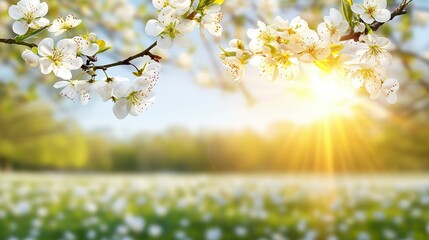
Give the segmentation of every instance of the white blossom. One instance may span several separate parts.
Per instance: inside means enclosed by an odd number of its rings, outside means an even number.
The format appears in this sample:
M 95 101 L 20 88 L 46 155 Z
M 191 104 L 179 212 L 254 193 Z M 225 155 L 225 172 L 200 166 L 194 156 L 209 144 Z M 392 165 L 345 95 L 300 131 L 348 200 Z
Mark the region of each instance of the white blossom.
M 288 44 L 289 47 L 296 53 L 302 52 L 304 49 L 303 34 L 309 30 L 308 23 L 304 20 L 299 17 L 300 16 L 293 18 L 289 23 L 289 20 L 285 20 L 279 16 L 275 18 L 273 26 L 277 31 L 281 39 L 277 39 L 277 42 L 282 43 Z
M 324 39 L 319 37 L 319 36 L 316 31 L 310 30 L 309 30 L 305 32 L 304 31 L 303 36 L 304 49 L 301 53 L 301 58 L 300 58 L 303 62 L 310 63 L 311 63 L 316 60 L 319 60 L 327 58 L 330 54 L 330 51 L 329 42 Z
M 386 0 L 364 0 L 364 4 L 352 4 L 351 9 L 354 13 L 359 14 L 360 18 L 367 24 L 371 24 L 375 21 L 383 23 L 389 21 L 391 16 L 391 14 L 386 8 L 387 4 Z
M 185 35 L 193 31 L 195 25 L 195 21 L 187 19 L 181 19 L 175 14 L 177 14 L 172 7 L 165 7 L 159 14 L 157 19 L 152 19 L 147 22 L 145 30 L 148 35 L 158 37 L 157 43 L 160 48 L 168 49 L 172 47 L 175 42 L 179 47 L 189 47 L 191 43 L 189 39 Z
M 48 13 L 48 5 L 44 2 L 40 4 L 40 0 L 20 0 L 16 5 L 12 5 L 9 9 L 9 13 L 10 17 L 17 21 L 13 25 L 12 29 L 16 34 L 23 35 L 27 32 L 29 28 L 34 29 L 39 29 L 48 25 L 49 25 L 49 20 L 43 17 Z
M 129 114 L 136 116 L 140 115 L 144 111 L 146 106 L 152 104 L 155 99 L 155 95 L 151 89 L 152 85 L 148 78 L 140 77 L 136 79 L 132 84 L 128 81 L 121 82 L 114 90 L 114 94 L 117 98 L 113 108 L 113 112 L 118 119 L 123 119 Z
M 41 57 L 40 60 L 40 69 L 43 74 L 48 74 L 53 71 L 55 75 L 63 79 L 68 80 L 72 78 L 71 70 L 75 70 L 80 68 L 83 64 L 83 60 L 76 56 L 77 48 L 77 44 L 71 39 L 64 39 L 59 41 L 55 47 L 54 42 L 52 38 L 44 38 L 40 43 L 38 48 L 38 52 Z
M 386 49 L 390 44 L 390 40 L 383 37 L 379 37 L 374 34 L 370 34 L 364 37 L 365 44 L 360 44 L 356 52 L 357 56 L 361 56 L 361 62 L 369 64 L 379 64 L 383 66 L 387 66 L 391 64 L 392 60 L 392 56 Z
M 279 76 L 287 80 L 294 79 L 298 76 L 299 70 L 299 61 L 296 56 L 287 45 L 283 44 L 278 45 L 278 50 L 273 53 L 270 48 L 266 47 L 263 51 L 264 55 L 259 55 L 252 58 L 251 64 L 258 67 L 261 75 L 269 80 L 276 80 Z
M 60 93 L 61 96 L 66 98 L 74 102 L 75 102 L 76 96 L 78 96 L 80 100 L 82 105 L 86 105 L 89 102 L 90 98 L 90 94 L 92 90 L 93 83 L 88 83 L 88 80 L 68 80 L 66 81 L 59 81 L 54 84 L 54 88 L 63 88 L 61 92 Z
M 317 31 L 320 36 L 329 39 L 330 42 L 336 43 L 340 41 L 341 36 L 343 36 L 347 31 L 349 26 L 348 22 L 344 19 L 342 13 L 336 9 L 332 8 L 330 10 L 330 15 L 324 17 L 324 22 L 320 23 L 318 26 Z
M 365 64 L 360 64 L 352 67 L 348 77 L 351 79 L 351 83 L 355 88 L 359 88 L 365 85 L 365 88 L 370 95 L 371 99 L 377 98 L 380 90 L 382 86 L 382 82 L 386 75 L 386 72 L 384 68 L 380 66 L 372 66 Z
M 397 95 L 396 93 L 399 89 L 399 82 L 395 79 L 390 78 L 390 79 L 385 80 L 382 85 L 378 92 L 375 92 L 372 96 L 373 99 L 375 99 L 379 97 L 380 95 L 384 97 L 388 103 L 393 104 L 395 104 L 397 101 Z
M 83 20 L 78 19 L 73 15 L 69 14 L 65 19 L 62 17 L 60 17 L 54 20 L 48 30 L 50 32 L 54 32 L 55 34 L 55 36 L 57 36 L 67 31 L 69 31 L 73 28 L 79 25 L 82 21 Z
M 222 34 L 222 27 L 220 23 L 221 22 L 223 17 L 223 13 L 221 11 L 221 6 L 218 4 L 213 4 L 208 7 L 208 8 L 204 10 L 204 13 L 201 20 L 201 24 L 203 28 L 207 29 L 208 32 L 212 35 L 216 37 L 220 37 Z
M 244 75 L 246 68 L 246 63 L 236 57 L 226 57 L 223 62 L 223 64 L 226 68 L 227 72 L 231 75 L 234 81 L 239 81 Z
M 21 55 L 23 59 L 24 59 L 26 63 L 32 67 L 34 67 L 38 66 L 39 62 L 39 56 L 33 52 L 29 50 L 25 50 Z
M 113 91 L 121 82 L 125 82 L 130 80 L 129 79 L 120 77 L 112 77 L 110 78 L 105 78 L 105 79 L 101 81 L 97 81 L 97 86 L 95 91 L 96 91 L 103 101 L 107 101 L 112 99 L 112 97 L 116 97 L 113 94 L 114 91 Z
M 258 21 L 258 28 L 256 29 L 250 29 L 247 31 L 247 35 L 251 40 L 249 44 L 249 49 L 253 52 L 259 52 L 263 50 L 264 45 L 269 44 L 276 42 L 278 35 L 274 28 L 269 26 L 267 27 L 265 23 L 260 21 Z
M 72 39 L 76 42 L 77 46 L 77 54 L 92 56 L 96 54 L 99 50 L 99 45 L 94 41 L 90 40 L 90 38 L 86 38 L 81 36 L 72 37 L 74 38 Z
M 191 0 L 152 0 L 152 2 L 153 4 L 156 9 L 161 10 L 167 7 L 170 7 L 175 10 L 178 14 L 182 14 L 186 13 L 189 9 L 191 4 Z

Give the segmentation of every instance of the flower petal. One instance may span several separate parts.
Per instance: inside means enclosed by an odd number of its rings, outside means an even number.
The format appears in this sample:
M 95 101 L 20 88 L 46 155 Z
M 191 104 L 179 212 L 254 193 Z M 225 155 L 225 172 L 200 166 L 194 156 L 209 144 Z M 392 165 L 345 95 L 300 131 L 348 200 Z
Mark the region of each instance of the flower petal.
M 54 65 L 52 68 L 53 68 L 53 71 L 56 76 L 66 80 L 70 80 L 72 77 L 71 71 L 70 70 L 63 67 L 58 67 Z
M 124 119 L 129 113 L 129 109 L 130 111 L 128 104 L 129 106 L 127 99 L 120 99 L 114 104 L 113 108 L 113 112 L 115 116 L 119 119 Z
M 353 4 L 351 7 L 351 9 L 354 13 L 359 14 L 364 14 L 365 12 L 365 8 L 360 4 Z
M 81 53 L 88 56 L 92 56 L 96 54 L 99 50 L 99 45 L 94 43 L 95 44 L 91 44 L 87 47 L 83 49 L 82 49 Z
M 101 99 L 105 102 L 112 98 L 112 86 L 109 84 L 105 82 L 103 82 L 103 83 L 97 86 L 96 90 L 97 94 L 101 97 Z
M 79 69 L 83 64 L 83 62 L 82 58 L 78 57 L 76 58 L 74 58 L 70 63 L 70 69 L 73 70 Z
M 54 42 L 52 38 L 44 38 L 39 44 L 38 48 L 38 52 L 41 56 L 45 57 L 50 56 L 53 54 Z
M 79 94 L 80 100 L 82 105 L 85 106 L 88 104 L 91 98 L 90 93 L 86 91 L 80 91 Z
M 395 93 L 390 93 L 392 94 L 388 94 L 385 98 L 387 102 L 391 104 L 395 104 L 397 101 L 397 94 Z
M 131 84 L 129 80 L 127 78 L 127 81 L 121 81 L 114 85 L 113 94 L 114 96 L 118 98 L 125 97 L 129 94 L 131 86 Z
M 379 9 L 385 9 L 387 6 L 387 1 L 385 0 L 378 0 L 377 3 L 378 10 Z
M 335 8 L 331 8 L 330 11 L 330 16 L 335 24 L 336 25 L 338 25 L 342 22 L 343 18 L 342 13 L 336 9 Z
M 23 18 L 23 14 L 17 5 L 12 5 L 9 9 L 9 15 L 12 19 L 17 20 L 21 19 Z
M 13 31 L 14 32 L 19 35 L 23 35 L 27 32 L 29 27 L 27 23 L 28 22 L 22 21 L 16 21 L 13 25 L 12 27 Z
M 70 85 L 70 81 L 60 81 L 56 82 L 53 86 L 53 87 L 58 89 L 59 88 L 63 88 L 69 85 Z
M 25 50 L 21 55 L 23 59 L 24 59 L 26 63 L 32 67 L 36 67 L 39 63 L 39 56 L 34 53 L 33 52 L 29 50 Z
M 52 68 L 53 62 L 49 59 L 40 59 L 40 69 L 43 74 L 48 74 L 52 72 Z
M 157 42 L 159 47 L 164 49 L 168 49 L 172 48 L 174 42 L 172 38 L 169 36 L 166 36 L 159 38 Z
M 40 18 L 33 21 L 33 22 L 29 24 L 29 27 L 33 29 L 39 29 L 48 25 L 49 25 L 50 21 L 48 19 L 44 18 Z
M 145 28 L 145 32 L 150 36 L 157 36 L 163 32 L 164 31 L 164 27 L 161 23 L 154 19 L 152 19 L 148 21 Z
M 48 12 L 49 7 L 48 6 L 46 2 L 44 2 L 40 4 L 40 7 L 38 12 L 37 13 L 37 17 L 41 17 L 45 16 Z
M 361 14 L 360 17 L 364 22 L 368 24 L 372 24 L 374 21 L 373 17 L 369 14 L 365 13 L 363 14 Z
M 391 13 L 386 9 L 382 9 L 382 10 L 376 13 L 375 13 L 374 17 L 376 21 L 383 23 L 389 21 L 391 17 Z

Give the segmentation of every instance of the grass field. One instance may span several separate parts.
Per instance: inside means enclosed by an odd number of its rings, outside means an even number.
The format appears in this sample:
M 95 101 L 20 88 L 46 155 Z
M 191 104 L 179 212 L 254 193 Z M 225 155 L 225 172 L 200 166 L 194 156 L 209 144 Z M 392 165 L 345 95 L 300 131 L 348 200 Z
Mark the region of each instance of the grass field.
M 39 239 L 43 240 L 58 239 L 136 239 L 221 240 L 250 239 L 254 240 L 311 239 L 363 239 L 429 239 L 429 176 L 371 176 L 339 177 L 335 178 L 311 176 L 225 175 L 144 175 L 140 176 L 104 175 L 96 175 L 2 174 L 0 178 L 0 239 L 10 240 L 15 239 Z

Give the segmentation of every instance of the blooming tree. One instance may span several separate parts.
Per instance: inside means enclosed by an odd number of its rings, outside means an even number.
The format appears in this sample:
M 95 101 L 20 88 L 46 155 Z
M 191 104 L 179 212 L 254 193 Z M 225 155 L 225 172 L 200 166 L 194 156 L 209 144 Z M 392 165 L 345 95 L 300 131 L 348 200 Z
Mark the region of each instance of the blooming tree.
M 49 9 L 48 4 L 39 0 L 22 0 L 9 7 L 9 15 L 13 21 L 12 30 L 18 35 L 14 38 L 6 39 L 0 38 L 0 42 L 25 46 L 30 48 L 22 52 L 22 58 L 31 67 L 39 67 L 41 74 L 53 74 L 61 80 L 54 84 L 54 88 L 61 88 L 60 95 L 73 101 L 79 100 L 83 105 L 87 104 L 93 95 L 97 95 L 104 101 L 112 101 L 114 115 L 121 120 L 130 114 L 136 116 L 142 113 L 146 107 L 154 102 L 155 98 L 153 90 L 159 77 L 161 57 L 153 53 L 153 48 L 170 49 L 175 45 L 186 48 L 193 45 L 187 36 L 198 27 L 202 34 L 208 33 L 216 38 L 222 35 L 221 21 L 223 17 L 221 10 L 222 0 L 151 0 L 157 12 L 155 18 L 148 20 L 145 26 L 146 34 L 157 38 L 156 42 L 140 52 L 120 61 L 102 65 L 97 64 L 98 59 L 111 48 L 94 33 L 79 34 L 75 28 L 81 24 L 82 20 L 71 14 L 64 17 L 60 16 L 52 21 L 46 18 Z M 379 37 L 374 33 L 380 26 L 394 17 L 405 13 L 405 8 L 412 0 L 403 0 L 399 6 L 391 12 L 386 9 L 386 0 L 366 0 L 361 4 L 348 0 L 342 0 L 341 11 L 331 8 L 330 13 L 316 29 L 311 29 L 303 18 L 297 17 L 289 21 L 277 16 L 272 24 L 268 25 L 260 20 L 257 28 L 248 30 L 249 43 L 239 39 L 230 40 L 229 47 L 223 49 L 220 56 L 227 70 L 235 81 L 242 79 L 248 64 L 257 67 L 262 77 L 271 80 L 280 79 L 296 79 L 305 74 L 303 66 L 312 64 L 342 79 L 347 79 L 352 87 L 360 88 L 364 87 L 373 100 L 382 96 L 390 103 L 396 103 L 396 92 L 399 87 L 398 81 L 387 76 L 386 68 L 391 62 L 391 56 L 387 49 L 390 43 L 387 38 Z M 109 75 L 108 69 L 122 65 L 130 66 L 135 77 L 132 81 L 127 78 Z M 33 39 L 43 31 L 53 35 L 37 42 Z M 135 60 L 141 58 L 145 61 L 138 65 Z
M 257 68 L 263 78 L 270 80 L 283 79 L 297 79 L 306 74 L 305 66 L 312 63 L 339 80 L 347 79 L 352 87 L 359 88 L 364 87 L 372 99 L 376 99 L 382 96 L 390 103 L 396 103 L 397 99 L 396 91 L 400 88 L 397 80 L 387 77 L 386 68 L 392 61 L 392 56 L 387 50 L 390 44 L 390 39 L 379 37 L 374 33 L 381 25 L 397 16 L 405 13 L 404 9 L 412 0 L 403 0 L 399 6 L 392 12 L 386 9 L 386 0 L 364 0 L 362 4 L 355 3 L 351 0 L 342 0 L 342 12 L 331 7 L 329 15 L 324 17 L 324 21 L 318 25 L 316 29 L 311 29 L 306 21 L 298 16 L 289 21 L 277 16 L 271 25 L 258 21 L 258 28 L 248 30 L 247 35 L 250 40 L 248 43 L 240 39 L 231 40 L 228 47 L 222 50 L 221 56 L 224 66 L 237 82 L 242 79 L 248 64 Z

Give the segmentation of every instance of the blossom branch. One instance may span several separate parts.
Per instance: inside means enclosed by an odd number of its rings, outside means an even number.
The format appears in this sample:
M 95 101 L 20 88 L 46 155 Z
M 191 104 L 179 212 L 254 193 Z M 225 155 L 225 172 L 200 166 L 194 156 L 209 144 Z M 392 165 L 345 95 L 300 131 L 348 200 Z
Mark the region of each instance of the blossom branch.
M 405 8 L 413 1 L 411 0 L 402 0 L 401 4 L 397 7 L 391 12 L 391 16 L 389 21 L 393 20 L 395 17 L 406 14 Z M 352 39 L 356 41 L 357 41 L 362 34 L 363 33 L 357 32 L 353 32 L 352 30 L 352 32 L 348 34 L 341 37 L 341 41 L 351 40 Z M 385 24 L 384 22 L 374 22 L 374 23 L 370 25 L 370 27 L 373 31 L 377 31 L 381 26 Z
M 124 65 L 132 65 L 131 61 L 141 57 L 148 56 L 153 60 L 157 62 L 161 59 L 161 57 L 150 52 L 157 45 L 157 41 L 151 45 L 147 48 L 141 52 L 127 58 L 123 60 L 108 64 L 104 65 L 96 66 L 90 66 L 87 64 L 82 66 L 82 69 L 89 69 L 91 68 L 95 70 L 106 70 L 113 67 Z M 194 11 L 188 14 L 186 18 L 187 19 L 192 20 L 196 16 L 197 12 L 195 11 Z
M 30 48 L 37 47 L 37 44 L 20 41 L 15 40 L 17 39 L 6 39 L 0 38 L 0 43 L 10 44 L 17 45 L 26 46 Z
M 153 60 L 155 61 L 159 61 L 160 57 L 151 53 L 150 51 L 157 45 L 157 42 L 155 42 L 147 48 L 141 52 L 138 53 L 123 60 L 108 64 L 104 65 L 94 66 L 83 65 L 82 67 L 83 69 L 87 69 L 91 68 L 95 70 L 106 70 L 106 69 L 118 66 L 125 65 L 131 65 L 131 61 L 141 57 L 148 56 Z
M 155 42 L 147 48 L 141 52 L 138 53 L 123 60 L 116 62 L 104 65 L 95 66 L 91 66 L 89 62 L 88 61 L 85 65 L 84 63 L 81 68 L 84 70 L 92 69 L 97 70 L 105 70 L 109 68 L 124 65 L 131 65 L 131 61 L 141 57 L 148 56 L 153 60 L 155 61 L 159 61 L 160 60 L 160 56 L 158 56 L 150 52 L 157 44 L 157 42 Z M 6 39 L 0 38 L 0 43 L 19 45 L 29 47 L 29 48 L 38 47 L 38 45 L 34 43 L 31 43 L 22 41 L 18 41 L 15 39 Z M 93 62 L 97 60 L 96 59 L 90 56 L 86 56 Z

